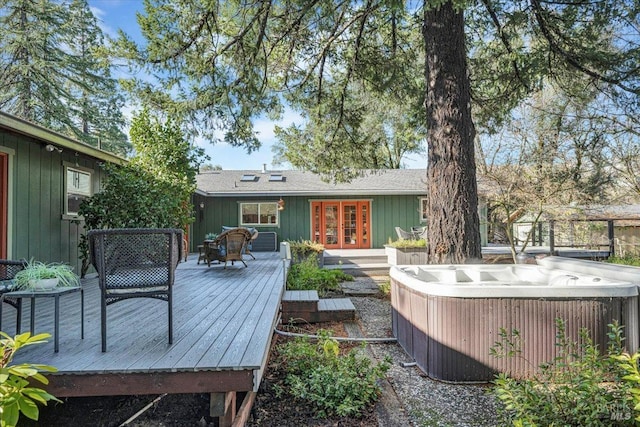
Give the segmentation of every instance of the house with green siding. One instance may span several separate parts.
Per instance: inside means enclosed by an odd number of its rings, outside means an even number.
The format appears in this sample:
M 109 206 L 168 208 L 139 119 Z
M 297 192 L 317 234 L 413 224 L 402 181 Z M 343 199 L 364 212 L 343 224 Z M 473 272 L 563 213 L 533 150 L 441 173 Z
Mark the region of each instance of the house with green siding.
M 257 250 L 277 250 L 279 242 L 286 240 L 312 240 L 322 243 L 328 249 L 359 249 L 382 248 L 390 239 L 397 240 L 396 226 L 405 230 L 426 225 L 426 169 L 401 169 L 369 171 L 362 176 L 348 183 L 330 183 L 321 180 L 319 176 L 310 172 L 286 170 L 224 170 L 203 172 L 197 176 L 197 189 L 193 200 L 196 213 L 190 234 L 192 250 L 201 243 L 207 233 L 219 233 L 223 226 L 240 226 L 256 228 L 260 233 Z M 483 245 L 486 245 L 486 204 L 480 196 L 481 233 Z
M 110 153 L 82 143 L 6 113 L 0 112 L 0 259 L 34 259 L 45 262 L 63 262 L 72 265 L 75 271 L 80 271 L 80 265 L 78 245 L 80 235 L 84 230 L 83 220 L 78 216 L 79 203 L 99 190 L 103 172 L 98 165 L 105 162 L 123 164 L 126 160 Z

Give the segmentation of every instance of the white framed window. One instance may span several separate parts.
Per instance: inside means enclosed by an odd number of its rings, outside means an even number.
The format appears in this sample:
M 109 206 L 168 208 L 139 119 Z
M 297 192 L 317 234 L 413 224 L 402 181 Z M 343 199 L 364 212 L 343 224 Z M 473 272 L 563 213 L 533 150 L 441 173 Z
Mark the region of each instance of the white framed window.
M 240 203 L 240 224 L 243 226 L 256 226 L 260 225 L 277 226 L 279 219 L 277 202 L 254 202 L 252 203 Z
M 78 216 L 79 207 L 82 201 L 92 196 L 92 171 L 75 167 L 65 166 L 65 204 L 64 209 L 65 215 L 74 216 Z
M 427 222 L 427 198 L 421 198 L 419 199 L 420 207 L 420 221 L 423 222 Z

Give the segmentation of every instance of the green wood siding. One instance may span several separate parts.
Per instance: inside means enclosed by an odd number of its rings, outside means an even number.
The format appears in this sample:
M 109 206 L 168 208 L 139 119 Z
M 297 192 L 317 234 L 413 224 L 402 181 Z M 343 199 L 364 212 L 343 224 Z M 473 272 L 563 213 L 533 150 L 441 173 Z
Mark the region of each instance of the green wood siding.
M 80 236 L 84 229 L 82 220 L 64 218 L 64 163 L 84 167 L 92 170 L 93 187 L 94 193 L 99 187 L 102 175 L 98 159 L 65 148 L 62 153 L 45 151 L 46 142 L 0 129 L 0 146 L 13 150 L 14 154 L 9 156 L 11 174 L 10 181 L 12 198 L 8 202 L 10 221 L 8 232 L 10 236 L 8 249 L 9 257 L 13 259 L 34 259 L 46 262 L 63 262 L 72 265 L 76 272 L 80 272 L 80 264 L 78 246 Z
M 312 197 L 308 196 L 282 197 L 285 202 L 285 210 L 280 212 L 279 227 L 256 227 L 260 231 L 275 231 L 278 236 L 278 242 L 289 240 L 310 239 L 311 229 L 310 207 L 312 201 L 347 200 L 369 200 L 371 204 L 371 218 L 372 248 L 382 248 L 390 239 L 397 240 L 395 227 L 399 226 L 406 230 L 413 226 L 420 226 L 419 195 L 392 195 L 385 196 L 331 197 Z M 197 246 L 204 239 L 204 235 L 209 232 L 219 233 L 222 226 L 237 226 L 239 222 L 239 202 L 275 202 L 278 198 L 252 197 L 237 198 L 225 197 L 205 197 L 195 194 L 193 203 L 196 208 L 196 219 L 192 226 L 191 250 L 195 251 Z M 199 205 L 203 201 L 205 206 L 201 217 Z

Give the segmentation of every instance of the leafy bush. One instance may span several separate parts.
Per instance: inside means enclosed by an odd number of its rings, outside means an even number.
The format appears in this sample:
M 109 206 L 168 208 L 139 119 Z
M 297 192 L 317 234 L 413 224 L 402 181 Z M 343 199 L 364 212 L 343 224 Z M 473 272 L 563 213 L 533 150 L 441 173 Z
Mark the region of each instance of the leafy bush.
M 323 260 L 324 245 L 320 243 L 309 240 L 300 240 L 298 241 L 288 241 L 291 250 L 292 264 L 297 264 L 307 259 L 313 259 L 322 268 Z
M 499 374 L 494 382 L 494 392 L 503 405 L 501 413 L 505 422 L 518 426 L 555 425 L 561 426 L 568 425 L 610 426 L 614 420 L 616 426 L 633 425 L 632 415 L 637 409 L 632 406 L 632 384 L 628 381 L 623 381 L 625 363 L 616 359 L 622 352 L 622 328 L 616 324 L 610 325 L 610 342 L 606 355 L 602 355 L 585 330 L 580 331 L 579 343 L 569 340 L 566 334 L 565 321 L 561 319 L 556 319 L 556 345 L 559 355 L 551 362 L 541 365 L 539 372 L 531 378 L 516 380 L 503 373 Z M 520 354 L 521 338 L 517 331 L 512 331 L 511 336 L 503 329 L 500 334 L 502 340 L 492 347 L 492 354 L 498 357 L 515 357 Z
M 330 337 L 330 331 L 319 330 L 318 334 L 320 338 L 316 343 L 312 343 L 309 338 L 297 338 L 278 347 L 278 362 L 286 371 L 285 387 L 281 390 L 294 397 L 305 401 L 312 405 L 317 416 L 321 418 L 333 415 L 359 417 L 367 406 L 377 400 L 381 391 L 378 381 L 384 377 L 390 366 L 389 359 L 375 365 L 360 351 L 353 349 L 342 356 L 338 342 Z
M 203 155 L 202 149 L 194 147 L 183 134 L 179 125 L 170 119 L 163 123 L 159 118 L 152 117 L 148 111 L 144 110 L 134 117 L 130 132 L 132 145 L 136 154 L 128 164 L 120 166 L 109 164 L 104 166 L 106 176 L 101 191 L 81 203 L 79 213 L 85 218 L 85 230 L 108 228 L 185 228 L 193 219 L 193 209 L 191 197 L 196 187 L 195 177 Z M 84 277 L 89 267 L 88 237 L 83 233 L 80 238 L 79 246 L 82 262 L 81 277 Z
M 338 290 L 340 282 L 353 280 L 352 276 L 344 273 L 339 270 L 332 270 L 319 268 L 314 258 L 306 258 L 297 264 L 293 264 L 290 269 L 287 278 L 287 289 L 292 290 L 317 290 L 320 295 L 332 290 Z
M 12 427 L 17 425 L 21 413 L 31 419 L 37 421 L 39 417 L 38 404 L 46 405 L 49 400 L 60 401 L 56 398 L 42 389 L 30 386 L 31 382 L 36 381 L 46 385 L 49 380 L 40 372 L 57 372 L 56 368 L 46 365 L 24 363 L 17 365 L 10 365 L 17 351 L 24 346 L 43 343 L 51 334 L 40 334 L 32 336 L 28 333 L 19 334 L 12 338 L 5 333 L 0 331 L 0 352 L 2 356 L 0 363 L 0 424 L 4 427 Z

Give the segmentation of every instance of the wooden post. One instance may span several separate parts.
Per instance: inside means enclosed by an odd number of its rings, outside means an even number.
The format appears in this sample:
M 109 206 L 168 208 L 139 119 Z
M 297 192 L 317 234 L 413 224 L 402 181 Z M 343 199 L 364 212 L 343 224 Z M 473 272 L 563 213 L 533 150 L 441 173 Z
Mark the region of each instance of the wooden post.
M 236 416 L 236 392 L 231 391 L 227 392 L 211 393 L 210 398 L 210 416 L 218 418 L 220 427 L 230 427 L 232 424 Z
M 549 250 L 550 255 L 555 255 L 555 251 L 554 232 L 555 220 L 550 220 L 549 223 L 549 240 L 550 252 Z
M 538 233 L 537 233 L 539 241 L 538 246 L 542 246 L 543 244 L 543 231 L 542 224 L 543 223 L 539 222 L 537 224 L 538 229 Z
M 613 219 L 609 219 L 608 221 L 607 219 L 608 236 L 609 242 L 609 256 L 615 256 L 615 246 L 614 225 L 614 221 Z

